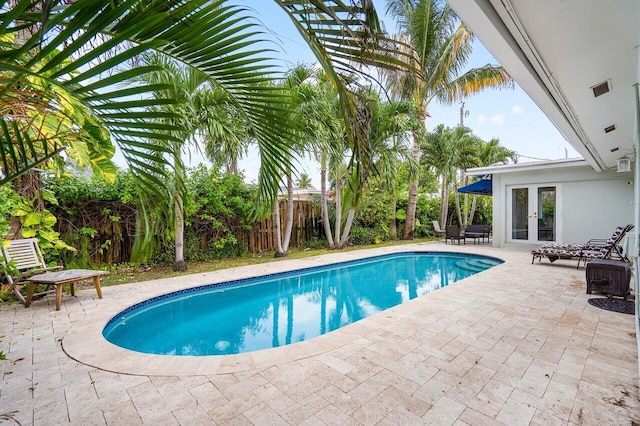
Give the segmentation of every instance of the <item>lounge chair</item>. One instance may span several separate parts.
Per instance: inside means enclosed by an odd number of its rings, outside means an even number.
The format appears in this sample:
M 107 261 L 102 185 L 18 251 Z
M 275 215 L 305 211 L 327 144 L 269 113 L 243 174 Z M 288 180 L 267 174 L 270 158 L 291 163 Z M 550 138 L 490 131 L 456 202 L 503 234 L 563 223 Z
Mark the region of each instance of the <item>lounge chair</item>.
M 10 286 L 8 291 L 12 291 L 27 308 L 35 296 L 56 292 L 56 310 L 60 310 L 63 284 L 69 284 L 71 295 L 74 295 L 74 283 L 91 279 L 95 285 L 98 297 L 102 299 L 99 277 L 109 272 L 103 271 L 76 269 L 72 270 L 62 270 L 63 266 L 47 267 L 43 257 L 36 238 L 11 240 L 7 244 L 2 246 L 3 259 L 3 264 L 6 278 Z M 17 286 L 20 284 L 28 284 L 29 289 L 26 300 Z M 45 284 L 45 292 L 34 294 L 36 284 Z
M 622 260 L 629 261 L 623 254 L 619 244 L 623 238 L 634 226 L 630 224 L 625 226 L 618 226 L 614 231 L 611 237 L 607 240 L 597 239 L 593 239 L 583 244 L 546 244 L 537 249 L 532 250 L 532 264 L 536 258 L 540 261 L 543 257 L 547 257 L 552 264 L 555 260 L 562 259 L 578 259 L 577 269 L 582 261 L 586 264 L 587 260 L 602 259 L 609 259 L 613 256 Z
M 445 228 L 446 230 L 446 237 L 445 242 L 446 244 L 448 240 L 452 240 L 452 245 L 454 241 L 458 241 L 458 246 L 462 240 L 466 246 L 466 241 L 464 235 L 460 233 L 459 227 L 456 225 L 449 225 Z

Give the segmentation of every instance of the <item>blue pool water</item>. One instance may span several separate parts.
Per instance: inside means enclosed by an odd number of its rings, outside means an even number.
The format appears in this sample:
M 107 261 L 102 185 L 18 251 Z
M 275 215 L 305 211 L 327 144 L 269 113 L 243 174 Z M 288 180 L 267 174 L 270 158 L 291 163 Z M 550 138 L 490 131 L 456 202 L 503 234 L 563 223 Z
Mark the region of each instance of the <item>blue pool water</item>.
M 501 260 L 483 256 L 449 253 L 428 253 L 412 252 L 388 255 L 261 277 L 188 289 L 154 298 L 128 308 L 111 319 L 103 330 L 104 337 L 110 342 L 122 347 L 143 353 L 196 356 L 234 354 L 281 346 L 311 339 L 420 296 L 499 264 Z

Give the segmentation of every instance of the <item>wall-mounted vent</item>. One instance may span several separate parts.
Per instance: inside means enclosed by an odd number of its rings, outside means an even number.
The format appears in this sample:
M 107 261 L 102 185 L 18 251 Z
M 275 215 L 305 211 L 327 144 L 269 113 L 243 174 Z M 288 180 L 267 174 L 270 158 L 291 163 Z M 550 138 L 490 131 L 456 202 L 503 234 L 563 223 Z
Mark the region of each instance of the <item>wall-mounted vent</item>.
M 604 129 L 605 133 L 609 133 L 615 130 L 616 130 L 616 129 L 615 125 L 611 125 L 609 126 Z
M 608 80 L 591 87 L 591 88 L 595 97 L 597 97 L 606 93 L 610 91 L 611 89 L 610 85 L 609 80 Z

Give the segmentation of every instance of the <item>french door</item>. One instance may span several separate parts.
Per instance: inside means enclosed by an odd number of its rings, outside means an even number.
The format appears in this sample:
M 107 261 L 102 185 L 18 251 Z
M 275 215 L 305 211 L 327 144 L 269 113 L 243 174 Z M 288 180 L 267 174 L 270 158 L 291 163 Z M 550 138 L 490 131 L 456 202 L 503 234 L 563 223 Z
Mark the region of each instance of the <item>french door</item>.
M 514 242 L 541 243 L 558 240 L 558 231 L 557 212 L 559 207 L 557 185 L 532 185 L 512 186 L 508 187 L 507 212 L 507 241 Z

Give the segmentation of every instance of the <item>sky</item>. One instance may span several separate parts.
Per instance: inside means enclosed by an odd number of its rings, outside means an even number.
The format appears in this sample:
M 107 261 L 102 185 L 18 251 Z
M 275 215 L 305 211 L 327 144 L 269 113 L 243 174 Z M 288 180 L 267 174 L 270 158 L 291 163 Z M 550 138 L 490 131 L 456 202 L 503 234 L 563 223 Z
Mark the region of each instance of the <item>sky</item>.
M 547 159 L 575 158 L 580 156 L 521 88 L 517 84 L 514 90 L 505 89 L 499 90 L 488 89 L 464 101 L 464 125 L 471 128 L 473 132 L 484 140 L 499 139 L 501 145 L 519 153 L 519 162 L 523 162 Z M 232 0 L 232 3 L 249 8 L 248 14 L 255 17 L 266 29 L 268 38 L 272 40 L 268 47 L 274 49 L 275 64 L 281 67 L 284 71 L 300 63 L 315 64 L 315 58 L 300 36 L 287 15 L 271 0 Z M 430 104 L 426 126 L 428 130 L 433 130 L 440 122 L 452 128 L 460 123 L 460 103 L 449 106 L 438 105 L 435 101 Z M 467 68 L 479 67 L 489 64 L 499 64 L 480 42 L 476 41 Z M 257 154 L 253 149 L 247 157 L 240 162 L 239 167 L 244 173 L 246 182 L 256 182 L 260 163 Z M 319 188 L 319 166 L 311 160 L 305 160 L 297 167 L 300 173 L 306 173 L 310 176 L 315 187 Z M 386 0 L 373 0 L 376 8 L 388 31 L 395 32 L 395 22 L 385 15 Z M 204 160 L 199 154 L 191 154 L 190 165 L 196 165 Z

